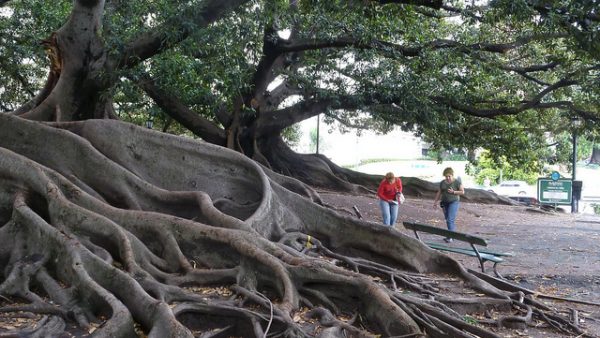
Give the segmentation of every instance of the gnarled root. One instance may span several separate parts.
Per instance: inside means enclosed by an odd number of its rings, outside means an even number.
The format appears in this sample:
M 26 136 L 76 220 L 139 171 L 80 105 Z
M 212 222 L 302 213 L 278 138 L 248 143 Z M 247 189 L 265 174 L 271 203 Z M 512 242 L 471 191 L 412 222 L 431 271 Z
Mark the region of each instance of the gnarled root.
M 0 335 L 57 336 L 65 332 L 73 334 L 92 333 L 96 337 L 131 337 L 140 331 L 151 337 L 234 336 L 337 337 L 341 336 L 368 337 L 380 336 L 497 337 L 497 333 L 478 324 L 509 326 L 544 319 L 559 330 L 580 333 L 580 329 L 531 299 L 493 285 L 464 269 L 458 262 L 394 230 L 337 213 L 320 205 L 318 195 L 308 187 L 277 175 L 238 154 L 216 147 L 149 131 L 114 121 L 43 125 L 0 114 L 0 295 L 0 314 L 27 314 L 31 321 L 8 331 L 0 329 Z M 449 284 L 481 294 L 477 297 L 449 295 Z M 495 312 L 497 320 L 476 320 L 474 315 Z

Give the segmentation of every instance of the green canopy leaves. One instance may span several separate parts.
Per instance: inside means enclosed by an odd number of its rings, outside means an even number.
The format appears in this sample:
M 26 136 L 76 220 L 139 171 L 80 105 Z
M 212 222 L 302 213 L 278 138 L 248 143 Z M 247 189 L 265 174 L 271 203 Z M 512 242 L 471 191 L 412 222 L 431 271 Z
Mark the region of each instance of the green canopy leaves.
M 472 6 L 471 2 L 438 3 L 402 1 L 247 1 L 244 5 L 209 24 L 196 14 L 209 3 L 205 1 L 166 1 L 111 1 L 106 4 L 100 33 L 109 56 L 118 61 L 107 64 L 105 76 L 115 80 L 108 93 L 98 95 L 110 95 L 119 118 L 141 123 L 152 111 L 160 128 L 180 134 L 183 129 L 171 120 L 179 113 L 150 98 L 137 81 L 150 77 L 158 91 L 206 120 L 226 130 L 232 127 L 236 112 L 241 114 L 240 122 L 257 137 L 276 134 L 305 118 L 324 113 L 326 122 L 340 121 L 343 128 L 369 128 L 384 132 L 396 125 L 425 137 L 436 147 L 488 148 L 499 157 L 506 156 L 516 162 L 530 161 L 536 157 L 535 150 L 544 148 L 547 133 L 557 134 L 564 131 L 571 117 L 577 115 L 587 120 L 582 130 L 595 131 L 599 115 L 598 1 L 564 1 L 549 3 L 533 1 L 493 1 L 481 6 Z M 2 111 L 13 110 L 36 93 L 48 64 L 38 41 L 46 38 L 64 22 L 70 10 L 70 2 L 62 1 L 49 5 L 24 0 L 5 3 L 6 14 L 0 17 L 0 38 L 4 47 L 0 52 L 0 72 L 3 82 L 0 98 Z M 139 59 L 124 59 L 131 48 L 151 36 L 160 40 L 153 49 L 136 55 Z

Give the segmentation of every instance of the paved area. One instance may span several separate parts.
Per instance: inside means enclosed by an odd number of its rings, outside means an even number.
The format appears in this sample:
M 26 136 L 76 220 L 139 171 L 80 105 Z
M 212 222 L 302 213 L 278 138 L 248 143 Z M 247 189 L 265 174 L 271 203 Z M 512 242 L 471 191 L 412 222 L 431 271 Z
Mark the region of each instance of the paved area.
M 499 270 L 503 275 L 520 283 L 526 287 L 535 288 L 540 287 L 557 292 L 564 296 L 584 298 L 589 301 L 600 302 L 600 216 L 564 213 L 549 213 L 526 207 L 461 203 L 457 221 L 458 231 L 469 233 L 486 239 L 490 243 L 488 248 L 494 251 L 512 252 L 516 256 L 507 258 L 499 266 Z M 407 201 L 401 207 L 398 223 L 396 228 L 410 236 L 414 236 L 413 232 L 403 229 L 400 223 L 405 220 L 414 221 L 446 228 L 441 209 L 433 207 L 432 200 L 424 200 L 407 197 Z M 325 202 L 340 209 L 351 211 L 353 205 L 357 206 L 366 220 L 381 222 L 380 212 L 375 197 L 365 196 L 346 196 L 324 192 L 320 192 Z M 456 254 L 452 255 L 470 269 L 478 269 L 478 262 L 475 258 Z M 441 237 L 424 235 L 427 240 L 443 242 Z M 454 241 L 453 246 L 462 246 Z

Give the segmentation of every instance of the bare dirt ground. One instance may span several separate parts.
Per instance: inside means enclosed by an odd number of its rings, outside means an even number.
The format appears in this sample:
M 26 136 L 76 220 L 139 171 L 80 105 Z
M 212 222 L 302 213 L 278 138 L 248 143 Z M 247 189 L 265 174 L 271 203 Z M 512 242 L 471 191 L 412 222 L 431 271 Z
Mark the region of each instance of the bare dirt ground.
M 510 206 L 469 203 L 461 203 L 457 221 L 458 231 L 484 238 L 489 242 L 488 249 L 498 252 L 511 252 L 515 256 L 506 258 L 504 262 L 498 265 L 498 271 L 510 282 L 543 294 L 595 303 L 600 303 L 600 216 L 554 212 L 543 212 L 538 209 L 521 206 Z M 418 199 L 407 197 L 406 202 L 401 206 L 396 229 L 414 238 L 414 233 L 403 228 L 401 221 L 412 221 L 446 228 L 441 208 L 433 206 L 433 201 L 428 199 Z M 381 217 L 376 198 L 372 196 L 352 196 L 320 191 L 321 196 L 326 204 L 336 208 L 341 212 L 353 214 L 352 207 L 356 205 L 365 220 L 381 223 Z M 588 336 L 600 337 L 600 306 L 582 304 L 571 302 L 553 302 L 548 299 L 548 304 L 560 306 L 567 311 L 572 308 L 578 311 L 580 324 L 587 332 Z M 480 265 L 474 257 L 455 254 L 450 254 L 470 269 L 478 270 Z M 513 337 L 549 337 L 545 334 L 537 335 L 531 332 L 520 332 Z M 441 237 L 424 235 L 424 240 L 444 243 Z M 466 244 L 455 242 L 450 245 L 462 247 Z M 491 265 L 489 261 L 486 265 L 491 275 Z

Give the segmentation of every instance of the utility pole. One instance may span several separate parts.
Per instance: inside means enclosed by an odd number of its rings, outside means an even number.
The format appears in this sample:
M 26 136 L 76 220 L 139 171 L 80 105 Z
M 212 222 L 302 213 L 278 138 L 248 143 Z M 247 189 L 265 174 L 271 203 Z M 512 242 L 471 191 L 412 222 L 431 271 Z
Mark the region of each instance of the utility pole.
M 575 183 L 576 178 L 576 174 L 577 154 L 577 131 L 578 130 L 574 129 L 572 139 L 573 137 L 572 152 L 573 150 L 572 163 L 572 186 L 573 188 Z M 572 193 L 572 213 L 576 213 L 578 212 L 577 203 L 575 196 L 574 197 Z
M 571 207 L 572 205 L 572 213 L 578 213 L 578 202 L 575 197 L 573 193 L 575 186 L 576 175 L 577 155 L 577 129 L 583 122 L 577 117 L 572 117 L 571 120 L 573 128 L 572 138 L 573 142 L 572 149 L 573 152 L 572 157 L 572 202 Z
M 317 121 L 316 138 L 316 154 L 319 154 L 319 138 L 320 120 L 320 114 L 318 114 L 317 117 Z

